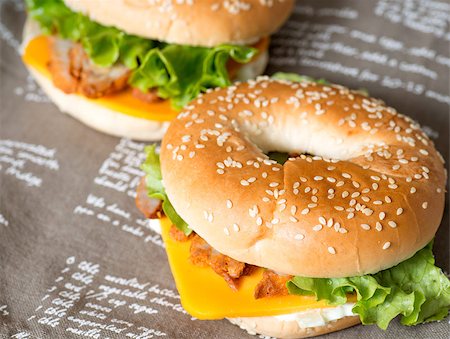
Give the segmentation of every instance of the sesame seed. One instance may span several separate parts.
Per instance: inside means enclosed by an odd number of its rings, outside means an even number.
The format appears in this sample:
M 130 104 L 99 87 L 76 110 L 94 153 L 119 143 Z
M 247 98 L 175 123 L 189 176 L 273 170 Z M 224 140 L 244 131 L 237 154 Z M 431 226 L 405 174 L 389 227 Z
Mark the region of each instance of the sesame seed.
M 317 231 L 316 232 L 320 231 L 323 227 L 321 224 L 317 224 L 317 225 L 313 227 L 313 231 Z
M 327 222 L 327 227 L 332 227 L 334 223 L 333 218 L 330 218 Z
M 391 245 L 391 243 L 389 242 L 385 242 L 382 248 L 384 250 L 388 249 Z
M 290 221 L 291 221 L 295 223 L 298 222 L 298 219 L 292 216 L 289 217 Z
M 228 237 L 230 234 L 230 233 L 227 227 L 224 228 L 224 232 Z
M 427 209 L 428 205 L 428 202 L 423 202 L 422 207 L 423 209 Z
M 385 199 L 386 203 L 391 203 L 392 201 L 390 197 L 389 196 L 385 196 Z
M 321 217 L 318 218 L 318 219 L 320 223 L 320 224 L 325 225 L 327 224 L 325 223 L 327 223 L 325 218 L 321 216 Z
M 360 225 L 362 229 L 366 230 L 370 230 L 371 226 L 370 228 L 370 225 L 366 224 L 362 224 Z
M 351 212 L 347 215 L 347 219 L 352 219 L 354 216 L 354 214 L 355 213 Z
M 217 173 L 219 174 L 223 174 L 226 172 L 224 170 L 219 168 L 218 170 L 217 168 Z
M 381 223 L 377 221 L 376 224 L 375 228 L 377 231 L 381 231 L 383 228 Z
M 290 210 L 292 215 L 295 215 L 297 211 L 297 206 L 293 205 Z
M 329 248 L 328 246 L 328 251 L 329 253 L 334 255 L 335 253 L 336 255 L 336 251 L 335 248 L 330 246 Z
M 232 201 L 228 199 L 226 202 L 226 204 L 227 208 L 231 209 L 233 206 Z
M 277 218 L 273 218 L 275 219 L 272 219 L 271 223 L 274 224 L 278 224 L 279 223 L 279 219 Z
M 403 212 L 403 208 L 398 208 L 396 212 L 397 215 L 401 215 Z
M 306 237 L 302 234 L 299 233 L 295 235 L 294 239 L 297 240 L 302 240 Z
M 323 177 L 321 176 L 316 176 L 315 175 L 314 180 L 318 181 L 323 180 Z
M 348 173 L 344 173 L 346 172 L 342 173 L 342 177 L 350 179 L 352 176 Z
M 415 187 L 411 187 L 410 192 L 412 194 L 413 194 L 417 191 Z
M 386 213 L 384 212 L 380 212 L 379 214 L 379 218 L 380 220 L 384 220 L 384 219 L 386 215 Z
M 308 209 L 310 208 L 306 208 L 302 210 L 301 213 L 303 215 L 304 215 L 308 214 L 310 210 Z
M 240 230 L 239 225 L 235 223 L 233 224 L 233 228 L 235 232 L 239 232 Z
M 398 227 L 397 226 L 396 222 L 392 221 L 389 221 L 388 224 L 390 227 L 394 228 Z
M 249 185 L 248 181 L 244 180 L 241 180 L 240 183 L 242 186 L 249 186 Z
M 256 220 L 256 224 L 259 226 L 261 226 L 263 222 L 261 217 L 258 217 Z
M 340 229 L 339 227 L 339 233 L 344 234 L 348 232 L 346 229 L 341 227 Z

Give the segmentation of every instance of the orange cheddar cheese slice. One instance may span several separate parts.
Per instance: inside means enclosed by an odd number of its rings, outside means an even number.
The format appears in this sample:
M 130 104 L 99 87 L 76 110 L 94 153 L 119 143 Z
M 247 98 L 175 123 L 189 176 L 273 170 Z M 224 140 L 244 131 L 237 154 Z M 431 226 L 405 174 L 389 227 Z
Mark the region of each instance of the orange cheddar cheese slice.
M 88 98 L 84 96 L 78 95 L 83 99 L 110 109 L 133 117 L 155 121 L 169 121 L 173 119 L 177 116 L 178 112 L 171 108 L 169 100 L 165 100 L 155 103 L 147 103 L 134 97 L 130 88 L 121 92 L 95 99 Z M 51 75 L 47 67 L 50 57 L 50 52 L 48 38 L 45 36 L 38 36 L 31 40 L 25 48 L 22 58 L 25 64 L 34 69 L 47 78 L 51 79 Z
M 267 316 L 298 312 L 306 309 L 328 307 L 325 302 L 317 302 L 314 297 L 293 295 L 255 299 L 253 295 L 256 286 L 262 277 L 263 269 L 259 268 L 249 276 L 243 276 L 240 280 L 238 291 L 231 290 L 225 280 L 208 267 L 201 267 L 193 265 L 189 260 L 190 252 L 190 241 L 180 242 L 173 240 L 169 235 L 171 223 L 167 218 L 161 219 L 162 235 L 165 244 L 169 262 L 176 285 L 181 298 L 181 303 L 187 312 L 198 319 L 207 320 L 238 317 Z M 348 299 L 351 301 L 353 297 Z

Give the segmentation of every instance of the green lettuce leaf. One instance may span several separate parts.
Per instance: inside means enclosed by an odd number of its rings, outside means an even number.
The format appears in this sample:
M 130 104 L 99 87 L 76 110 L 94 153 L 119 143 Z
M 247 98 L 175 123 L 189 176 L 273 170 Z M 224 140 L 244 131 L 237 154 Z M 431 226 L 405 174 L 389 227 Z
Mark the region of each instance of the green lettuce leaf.
M 157 87 L 159 96 L 163 98 L 172 98 L 172 103 L 177 107 L 181 107 L 185 105 L 200 93 L 208 88 L 215 87 L 224 87 L 231 84 L 226 67 L 226 63 L 230 57 L 235 61 L 242 63 L 248 62 L 252 58 L 255 53 L 255 49 L 249 47 L 241 46 L 222 45 L 214 48 L 207 48 L 176 45 L 168 45 L 162 48 L 154 49 L 147 54 L 144 59 L 141 66 L 134 72 L 129 82 L 134 86 L 145 92 L 151 88 Z
M 357 301 L 352 311 L 359 315 L 363 324 L 376 324 L 383 329 L 387 328 L 391 320 L 401 314 L 401 323 L 405 325 L 414 325 L 431 321 L 440 320 L 446 317 L 450 308 L 450 281 L 440 268 L 435 266 L 432 251 L 432 244 L 430 243 L 411 258 L 389 269 L 381 271 L 376 274 L 345 278 L 313 278 L 295 277 L 286 284 L 290 294 L 315 296 L 317 300 L 325 300 L 331 305 L 337 305 L 344 304 L 347 300 L 347 293 L 355 292 L 357 296 Z
M 290 155 L 286 152 L 285 152 L 272 151 L 267 153 L 268 157 L 272 160 L 274 160 L 278 163 L 282 165 L 288 160 L 289 156 Z
M 108 67 L 118 62 L 122 63 L 133 71 L 130 80 L 130 85 L 136 87 L 145 92 L 153 88 L 158 88 L 158 95 L 165 99 L 171 99 L 172 106 L 177 109 L 181 108 L 203 91 L 211 87 L 223 87 L 231 84 L 226 67 L 227 62 L 230 58 L 239 63 L 249 62 L 256 53 L 256 49 L 245 46 L 222 45 L 212 48 L 195 47 L 182 45 L 167 44 L 126 34 L 115 27 L 106 27 L 90 20 L 87 16 L 71 11 L 62 0 L 26 0 L 29 15 L 40 24 L 42 31 L 47 34 L 59 34 L 62 38 L 80 42 L 90 59 L 99 66 Z
M 156 152 L 156 144 L 145 147 L 146 157 L 146 161 L 141 165 L 142 169 L 146 174 L 145 179 L 149 197 L 161 200 L 164 213 L 178 229 L 182 231 L 188 236 L 192 231 L 187 224 L 177 213 L 170 202 L 165 191 L 162 181 L 162 176 L 161 172 L 159 155 Z

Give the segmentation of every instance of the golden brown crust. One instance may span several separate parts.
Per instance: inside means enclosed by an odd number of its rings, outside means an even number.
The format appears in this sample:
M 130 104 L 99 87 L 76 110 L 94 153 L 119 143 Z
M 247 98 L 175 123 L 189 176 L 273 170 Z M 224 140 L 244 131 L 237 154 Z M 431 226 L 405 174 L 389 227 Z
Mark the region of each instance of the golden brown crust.
M 262 334 L 268 336 L 285 339 L 293 339 L 313 337 L 341 330 L 359 324 L 360 321 L 358 316 L 349 316 L 330 322 L 323 326 L 304 328 L 300 327 L 296 321 L 288 321 L 282 320 L 270 316 L 268 317 L 240 318 L 230 318 L 229 321 L 247 331 L 251 334 Z
M 195 1 L 181 1 L 113 0 L 104 1 L 94 0 L 65 0 L 66 4 L 74 10 L 83 12 L 97 22 L 109 26 L 114 26 L 128 33 L 152 39 L 173 43 L 203 46 L 213 46 L 225 43 L 241 43 L 254 41 L 261 37 L 269 35 L 278 29 L 288 17 L 292 10 L 295 0 L 284 0 L 262 1 L 258 0 L 226 1 L 209 0 Z
M 378 100 L 367 98 L 340 86 L 326 86 L 313 83 L 292 83 L 260 78 L 259 80 L 209 92 L 196 100 L 174 120 L 162 142 L 161 165 L 166 191 L 175 209 L 188 224 L 216 250 L 237 260 L 286 274 L 316 277 L 342 277 L 373 273 L 392 266 L 410 257 L 432 239 L 441 221 L 444 203 L 445 170 L 434 145 L 415 123 Z M 283 166 L 268 160 L 264 153 L 273 150 L 314 155 L 291 158 Z

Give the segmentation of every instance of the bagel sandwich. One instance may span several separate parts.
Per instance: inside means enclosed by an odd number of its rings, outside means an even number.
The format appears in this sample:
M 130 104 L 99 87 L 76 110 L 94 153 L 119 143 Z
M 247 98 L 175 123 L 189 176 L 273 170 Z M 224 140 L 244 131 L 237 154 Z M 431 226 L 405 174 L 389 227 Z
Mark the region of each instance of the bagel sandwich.
M 252 78 L 264 72 L 268 59 L 269 36 L 280 27 L 290 14 L 294 4 L 293 0 L 222 2 L 211 0 L 200 1 L 92 0 L 25 0 L 28 16 L 23 35 L 23 60 L 30 72 L 49 97 L 60 109 L 93 128 L 109 134 L 141 140 L 160 140 L 170 122 L 182 107 L 207 88 L 229 86 L 232 80 Z
M 304 338 L 332 332 L 358 324 L 375 324 L 384 330 L 397 315 L 403 325 L 410 326 L 446 318 L 450 307 L 450 280 L 434 263 L 432 244 L 443 215 L 446 175 L 442 158 L 418 124 L 379 100 L 338 85 L 314 82 L 300 77 L 300 82 L 260 77 L 254 80 L 208 91 L 187 105 L 169 127 L 158 152 L 155 145 L 147 147 L 147 159 L 142 166 L 145 175 L 137 191 L 136 204 L 149 220 L 150 226 L 161 231 L 173 275 L 184 309 L 198 319 L 227 319 L 251 333 L 283 338 Z M 288 157 L 276 161 L 268 156 L 273 150 Z

